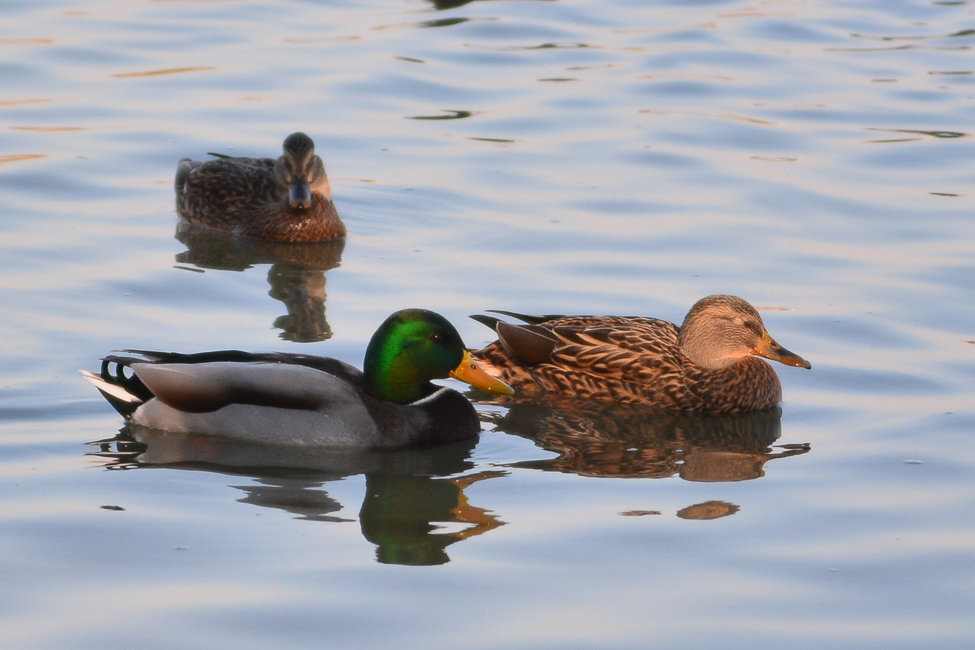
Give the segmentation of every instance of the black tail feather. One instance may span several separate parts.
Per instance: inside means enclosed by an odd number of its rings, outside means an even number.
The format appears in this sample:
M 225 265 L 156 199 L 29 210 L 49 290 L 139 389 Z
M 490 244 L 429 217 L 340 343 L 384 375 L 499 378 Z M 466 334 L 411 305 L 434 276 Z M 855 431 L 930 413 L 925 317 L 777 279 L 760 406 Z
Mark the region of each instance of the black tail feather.
M 132 363 L 144 362 L 145 359 L 134 357 L 128 357 L 117 355 L 108 355 L 102 361 L 100 375 L 105 381 L 121 387 L 127 392 L 145 402 L 152 398 L 153 394 L 145 385 L 131 370 L 126 371 Z M 119 411 L 119 407 L 110 396 L 105 396 Z M 129 403 L 129 410 L 135 410 Z
M 474 314 L 469 316 L 470 318 L 485 325 L 493 331 L 496 331 L 497 325 L 500 321 L 498 318 L 481 314 Z
M 550 320 L 563 317 L 563 315 L 552 314 L 544 315 L 528 315 L 510 311 L 489 309 L 488 312 L 496 313 L 515 318 L 529 324 L 540 324 Z

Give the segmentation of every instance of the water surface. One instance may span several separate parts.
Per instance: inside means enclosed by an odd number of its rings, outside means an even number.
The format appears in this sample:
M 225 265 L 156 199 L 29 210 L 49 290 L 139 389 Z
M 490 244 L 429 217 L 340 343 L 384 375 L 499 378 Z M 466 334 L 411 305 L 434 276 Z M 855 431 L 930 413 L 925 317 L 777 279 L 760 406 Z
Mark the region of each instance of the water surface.
M 96 0 L 74 8 L 43 0 L 0 7 L 0 293 L 4 354 L 0 356 L 0 639 L 5 647 L 368 647 L 410 642 L 435 647 L 969 647 L 975 634 L 975 489 L 975 257 L 972 184 L 975 9 L 973 2 L 592 2 L 129 2 Z M 395 308 L 421 305 L 448 315 L 472 348 L 490 341 L 490 332 L 466 316 L 490 308 L 536 313 L 628 313 L 679 320 L 698 297 L 717 292 L 739 294 L 759 307 L 773 337 L 812 362 L 812 370 L 778 367 L 786 396 L 780 410 L 740 419 L 658 418 L 478 402 L 485 430 L 478 440 L 441 449 L 316 460 L 315 467 L 254 469 L 253 449 L 224 449 L 193 458 L 183 441 L 159 441 L 140 462 L 111 442 L 123 422 L 77 374 L 114 348 L 287 350 L 328 354 L 358 365 L 371 332 Z M 177 159 L 211 152 L 271 156 L 295 129 L 314 137 L 350 235 L 344 243 L 298 250 L 176 228 L 172 181 Z

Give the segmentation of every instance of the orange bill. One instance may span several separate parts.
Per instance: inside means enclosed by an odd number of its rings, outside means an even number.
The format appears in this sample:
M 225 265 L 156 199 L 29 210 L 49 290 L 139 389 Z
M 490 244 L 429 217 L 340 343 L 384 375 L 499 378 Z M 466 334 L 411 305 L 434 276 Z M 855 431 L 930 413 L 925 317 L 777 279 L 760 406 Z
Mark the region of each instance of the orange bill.
M 467 383 L 479 389 L 490 393 L 502 395 L 513 395 L 514 391 L 509 385 L 485 372 L 466 350 L 460 365 L 449 373 L 451 377 Z
M 811 364 L 801 357 L 779 345 L 766 331 L 763 334 L 762 340 L 751 351 L 753 354 L 779 362 L 789 366 L 801 367 L 807 369 L 811 368 Z

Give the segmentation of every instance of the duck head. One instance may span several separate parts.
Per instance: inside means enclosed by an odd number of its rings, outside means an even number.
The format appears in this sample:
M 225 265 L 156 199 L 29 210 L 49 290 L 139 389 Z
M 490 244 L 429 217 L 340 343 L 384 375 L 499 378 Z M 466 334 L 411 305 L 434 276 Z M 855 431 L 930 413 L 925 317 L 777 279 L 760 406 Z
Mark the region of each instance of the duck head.
M 700 300 L 690 309 L 679 331 L 678 340 L 681 351 L 695 364 L 708 370 L 721 370 L 751 355 L 761 356 L 791 366 L 810 368 L 811 364 L 801 357 L 782 347 L 769 335 L 757 310 L 741 298 L 725 295 L 713 295 Z
M 467 351 L 458 332 L 445 318 L 435 312 L 419 309 L 400 310 L 388 317 L 373 336 L 367 348 L 364 363 L 365 391 L 376 398 L 403 404 L 410 403 L 429 395 L 438 388 L 429 381 L 440 378 L 453 377 L 487 392 L 510 395 L 514 392 L 507 384 L 493 377 L 480 368 Z
M 331 192 L 323 161 L 315 153 L 313 140 L 304 133 L 296 132 L 287 137 L 283 144 L 284 154 L 275 161 L 273 173 L 275 179 L 282 191 L 287 191 L 288 202 L 292 209 L 302 210 L 310 208 L 312 204 L 312 193 L 320 192 L 330 199 Z

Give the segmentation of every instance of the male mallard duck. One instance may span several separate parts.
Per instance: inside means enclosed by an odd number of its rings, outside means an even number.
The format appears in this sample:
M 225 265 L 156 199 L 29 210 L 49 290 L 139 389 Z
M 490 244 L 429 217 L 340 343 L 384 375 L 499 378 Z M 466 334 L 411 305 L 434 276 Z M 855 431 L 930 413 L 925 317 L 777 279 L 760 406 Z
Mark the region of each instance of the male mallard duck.
M 527 316 L 506 312 L 498 312 L 526 321 L 527 325 L 511 324 L 489 316 L 472 316 L 495 330 L 500 340 L 473 354 L 489 372 L 493 372 L 517 389 L 532 393 L 546 392 L 556 397 L 588 398 L 599 401 L 650 407 L 655 410 L 725 414 L 762 410 L 772 407 L 781 400 L 781 384 L 772 367 L 753 354 L 794 366 L 810 368 L 809 362 L 780 346 L 770 337 L 756 309 L 739 297 L 715 294 L 699 301 L 691 308 L 680 327 L 655 318 L 604 316 Z
M 236 157 L 213 154 L 217 159 L 204 162 L 183 159 L 179 162 L 175 179 L 178 213 L 187 222 L 266 239 L 293 242 L 323 241 L 346 236 L 346 230 L 332 201 L 330 187 L 322 159 L 315 154 L 313 140 L 304 133 L 296 132 L 287 137 L 283 144 L 283 155 L 277 159 Z
M 128 421 L 154 429 L 209 435 L 262 444 L 357 449 L 410 446 L 446 442 L 475 436 L 480 429 L 478 416 L 469 401 L 457 391 L 432 384 L 429 380 L 451 376 L 488 392 L 511 394 L 511 388 L 482 371 L 468 354 L 456 329 L 438 313 L 412 308 L 391 314 L 372 337 L 366 352 L 363 372 L 337 359 L 296 354 L 224 351 L 189 354 L 128 350 L 140 357 L 113 355 L 104 358 L 100 373 L 81 372 Z

